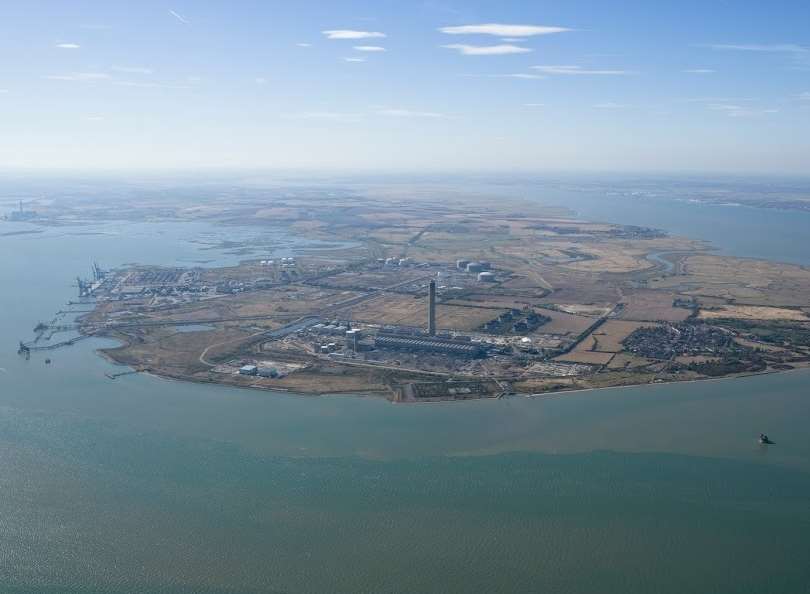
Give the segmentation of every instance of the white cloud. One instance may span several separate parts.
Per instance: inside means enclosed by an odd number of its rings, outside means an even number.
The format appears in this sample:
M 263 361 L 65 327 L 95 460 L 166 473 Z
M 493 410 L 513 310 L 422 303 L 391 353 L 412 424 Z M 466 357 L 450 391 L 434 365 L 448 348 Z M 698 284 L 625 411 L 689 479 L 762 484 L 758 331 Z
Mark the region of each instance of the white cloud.
M 712 74 L 716 72 L 716 70 L 712 69 L 700 68 L 697 68 L 693 69 L 687 69 L 683 70 L 684 73 L 699 74 Z
M 361 114 L 353 113 L 331 112 L 319 112 L 304 112 L 287 114 L 283 114 L 281 117 L 285 119 L 304 120 L 316 120 L 347 121 L 356 121 L 361 118 Z
M 500 55 L 528 53 L 534 50 L 523 47 L 507 44 L 491 46 L 478 46 L 462 44 L 452 44 L 440 46 L 444 48 L 457 50 L 461 55 Z
M 113 81 L 112 84 L 116 86 L 134 88 L 142 88 L 146 89 L 149 88 L 172 89 L 188 89 L 192 88 L 192 85 L 183 83 L 165 84 L 146 81 Z
M 8 89 L 0 89 L 0 94 L 5 94 L 9 93 Z
M 751 117 L 769 114 L 778 113 L 778 109 L 771 108 L 759 109 L 755 109 L 748 106 L 743 106 L 734 104 L 720 103 L 715 103 L 707 105 L 708 109 L 725 113 L 730 117 Z
M 490 75 L 491 77 L 504 78 L 511 78 L 527 80 L 541 80 L 547 78 L 547 77 L 541 75 L 526 73 L 510 73 L 506 74 L 502 74 Z
M 79 49 L 81 45 L 74 43 L 58 43 L 55 47 L 62 49 Z
M 353 63 L 357 63 L 366 62 L 366 58 L 358 57 L 343 57 L 342 59 L 347 62 Z
M 389 108 L 385 109 L 381 109 L 376 112 L 378 115 L 407 118 L 426 118 L 433 119 L 446 117 L 444 114 L 436 112 L 422 111 L 416 111 L 405 109 L 400 109 Z
M 532 68 L 537 70 L 545 74 L 554 75 L 624 75 L 631 74 L 631 71 L 619 70 L 607 70 L 585 69 L 580 66 L 572 65 L 558 65 L 554 66 L 533 66 Z
M 552 34 L 570 31 L 570 29 L 561 27 L 488 23 L 490 24 L 485 24 L 443 27 L 438 30 L 444 33 L 453 35 L 468 34 L 483 34 L 509 38 L 522 38 L 531 36 Z
M 135 74 L 143 74 L 148 75 L 153 73 L 153 70 L 149 68 L 141 67 L 117 66 L 113 65 L 110 69 L 117 72 Z
M 798 94 L 798 99 L 802 101 L 810 101 L 810 91 Z
M 707 46 L 717 50 L 743 51 L 764 52 L 789 53 L 806 53 L 810 52 L 810 48 L 805 47 L 797 44 L 710 44 Z
M 356 39 L 379 38 L 385 38 L 386 34 L 379 32 L 375 32 L 352 30 L 325 30 L 321 32 L 329 39 Z
M 300 43 L 296 43 L 296 44 L 298 47 L 307 48 L 311 47 L 312 44 L 311 43 L 301 42 Z
M 697 97 L 695 98 L 689 98 L 681 100 L 690 103 L 728 103 L 747 102 L 756 101 L 759 99 L 747 97 L 727 98 L 729 97 Z
M 255 83 L 259 85 L 266 85 L 268 81 L 267 80 L 267 79 L 262 77 L 258 77 L 254 79 Z
M 354 46 L 353 49 L 364 52 L 386 52 L 387 50 L 386 48 L 379 46 L 374 46 L 362 45 L 360 46 Z
M 102 121 L 105 119 L 104 116 L 100 115 L 89 115 L 82 118 L 86 121 Z
M 142 88 L 157 88 L 163 86 L 159 84 L 152 82 L 130 81 L 116 81 L 112 83 L 117 86 L 127 87 Z
M 191 23 L 186 19 L 186 18 L 179 14 L 175 11 L 170 9 L 168 13 L 175 18 L 181 23 L 187 25 Z
M 42 77 L 51 80 L 78 81 L 91 81 L 108 80 L 111 78 L 109 74 L 94 72 L 76 72 L 76 73 L 49 75 Z
M 508 73 L 502 74 L 467 74 L 461 75 L 466 77 L 485 78 L 509 78 L 529 80 L 540 80 L 548 78 L 540 74 L 522 73 Z

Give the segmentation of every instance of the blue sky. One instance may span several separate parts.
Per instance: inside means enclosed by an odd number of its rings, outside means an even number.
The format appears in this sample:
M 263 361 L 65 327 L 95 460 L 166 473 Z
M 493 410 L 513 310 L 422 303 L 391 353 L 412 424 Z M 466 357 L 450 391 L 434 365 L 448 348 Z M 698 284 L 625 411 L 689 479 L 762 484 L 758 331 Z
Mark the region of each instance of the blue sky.
M 810 2 L 802 1 L 499 1 L 282 1 L 57 2 L 4 0 L 0 22 L 0 167 L 89 169 L 225 167 L 375 170 L 441 170 L 726 171 L 754 173 L 807 173 L 810 160 Z

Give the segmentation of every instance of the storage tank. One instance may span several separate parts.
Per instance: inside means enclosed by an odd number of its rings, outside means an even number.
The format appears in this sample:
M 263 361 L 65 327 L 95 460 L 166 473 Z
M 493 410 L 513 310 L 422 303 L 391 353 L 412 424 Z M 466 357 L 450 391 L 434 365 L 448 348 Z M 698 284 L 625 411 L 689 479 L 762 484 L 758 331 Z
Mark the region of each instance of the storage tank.
M 490 272 L 483 272 L 479 273 L 477 278 L 479 282 L 495 282 L 496 279 L 494 274 Z
M 484 270 L 478 262 L 472 262 L 468 264 L 467 263 L 466 270 L 467 272 L 472 273 L 478 273 Z

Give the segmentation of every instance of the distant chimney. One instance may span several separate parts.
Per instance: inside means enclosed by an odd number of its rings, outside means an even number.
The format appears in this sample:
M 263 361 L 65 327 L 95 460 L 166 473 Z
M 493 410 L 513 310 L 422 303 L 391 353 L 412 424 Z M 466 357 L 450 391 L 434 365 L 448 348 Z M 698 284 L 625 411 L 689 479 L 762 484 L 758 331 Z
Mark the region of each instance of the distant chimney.
M 434 279 L 429 282 L 429 293 L 428 316 L 428 334 L 432 336 L 436 335 L 436 283 Z

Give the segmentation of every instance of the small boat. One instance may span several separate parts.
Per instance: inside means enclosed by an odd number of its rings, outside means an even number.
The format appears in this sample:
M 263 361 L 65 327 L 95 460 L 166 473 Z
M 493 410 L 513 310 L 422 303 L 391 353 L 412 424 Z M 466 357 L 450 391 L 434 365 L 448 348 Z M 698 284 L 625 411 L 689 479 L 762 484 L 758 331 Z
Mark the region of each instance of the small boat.
M 51 364 L 51 360 L 50 358 L 46 358 L 45 360 L 45 364 Z
M 766 434 L 762 433 L 761 433 L 759 437 L 759 443 L 765 445 L 774 444 Z

